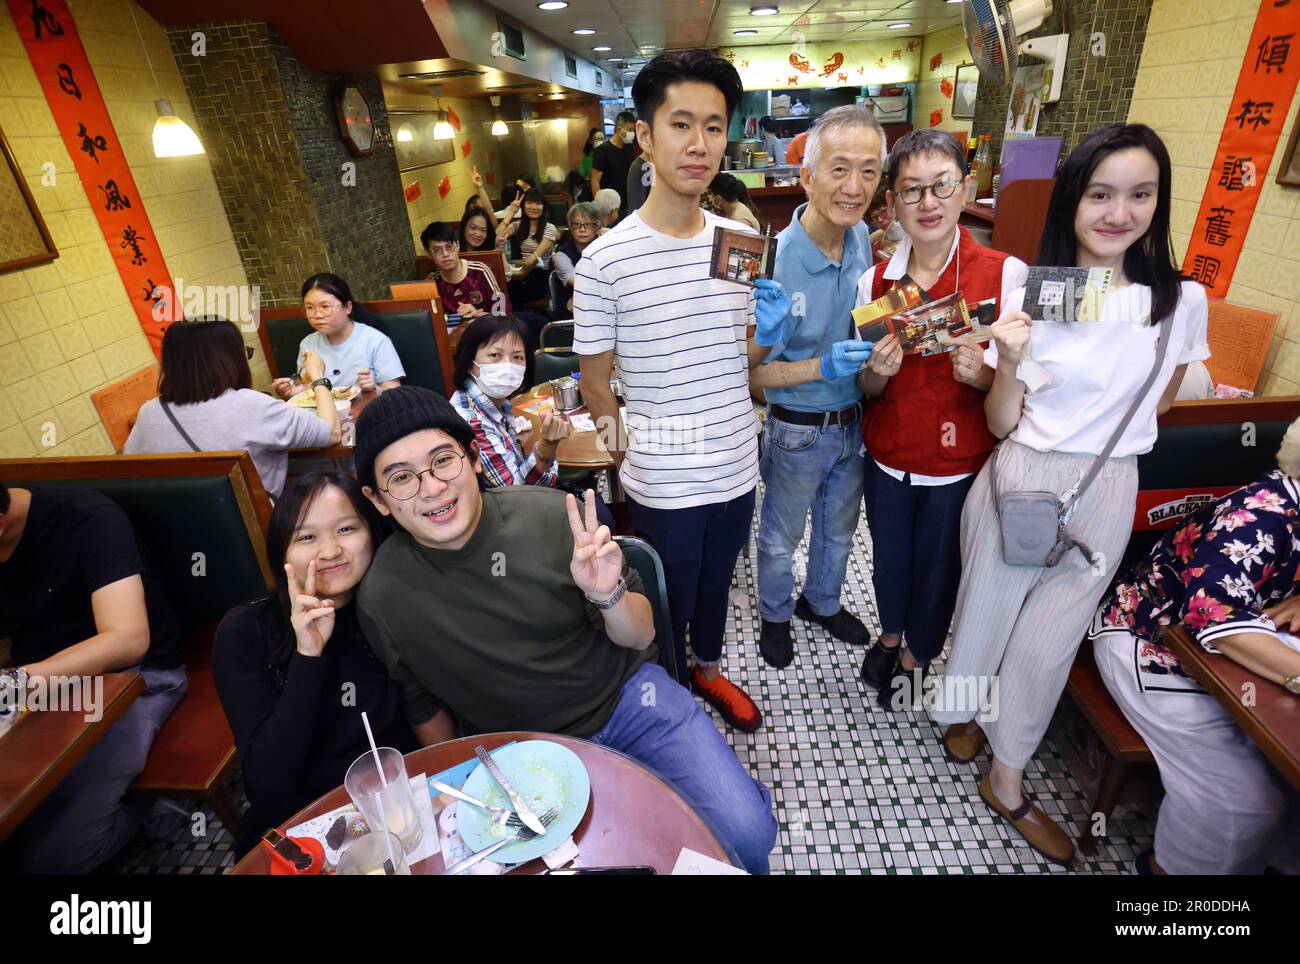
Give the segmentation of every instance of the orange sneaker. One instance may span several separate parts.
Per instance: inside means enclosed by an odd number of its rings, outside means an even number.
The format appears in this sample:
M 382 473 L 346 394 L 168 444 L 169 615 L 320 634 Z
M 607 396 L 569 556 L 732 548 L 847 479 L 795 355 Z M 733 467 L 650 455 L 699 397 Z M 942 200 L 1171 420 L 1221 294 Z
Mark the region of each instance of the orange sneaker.
M 762 715 L 753 701 L 746 693 L 721 674 L 712 680 L 704 680 L 697 666 L 692 672 L 692 689 L 708 702 L 717 708 L 725 720 L 734 727 L 745 732 L 754 732 L 762 725 Z

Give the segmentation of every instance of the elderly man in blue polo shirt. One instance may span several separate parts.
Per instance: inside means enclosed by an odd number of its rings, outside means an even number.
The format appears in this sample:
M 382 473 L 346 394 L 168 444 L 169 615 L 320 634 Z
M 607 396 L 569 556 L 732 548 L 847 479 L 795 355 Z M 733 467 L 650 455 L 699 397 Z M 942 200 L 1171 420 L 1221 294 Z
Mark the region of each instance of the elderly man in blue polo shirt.
M 871 636 L 861 621 L 841 605 L 841 592 L 861 504 L 863 482 L 860 431 L 862 396 L 855 377 L 870 355 L 872 344 L 856 338 L 852 317 L 858 279 L 872 263 L 869 233 L 862 219 L 881 179 L 885 141 L 883 129 L 869 110 L 855 105 L 833 108 L 817 120 L 808 137 L 800 180 L 809 198 L 779 235 L 774 278 L 791 299 L 791 311 L 779 326 L 764 326 L 754 333 L 757 344 L 772 346 L 763 364 L 750 374 L 755 385 L 765 388 L 769 406 L 762 437 L 760 471 L 766 485 L 758 542 L 758 579 L 762 625 L 759 650 L 770 665 L 782 669 L 794 659 L 790 615 L 819 624 L 838 640 L 865 647 Z M 812 527 L 803 592 L 794 602 L 794 555 L 811 508 Z

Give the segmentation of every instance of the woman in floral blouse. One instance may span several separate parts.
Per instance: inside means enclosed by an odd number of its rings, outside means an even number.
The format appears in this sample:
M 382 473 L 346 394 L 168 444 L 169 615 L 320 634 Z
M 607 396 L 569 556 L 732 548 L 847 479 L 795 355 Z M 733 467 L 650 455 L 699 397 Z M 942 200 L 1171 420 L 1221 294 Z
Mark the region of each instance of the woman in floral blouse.
M 1143 560 L 1119 576 L 1096 612 L 1090 632 L 1097 664 L 1109 690 L 1156 757 L 1166 793 L 1159 812 L 1154 849 L 1138 858 L 1139 873 L 1232 874 L 1263 872 L 1266 862 L 1279 869 L 1300 872 L 1300 794 L 1283 782 L 1224 708 L 1185 672 L 1175 654 L 1160 641 L 1166 627 L 1182 623 L 1209 652 L 1219 652 L 1270 681 L 1300 693 L 1300 643 L 1277 629 L 1286 623 L 1277 604 L 1293 593 L 1300 555 L 1300 420 L 1291 425 L 1278 455 L 1280 468 L 1197 512 L 1166 534 Z

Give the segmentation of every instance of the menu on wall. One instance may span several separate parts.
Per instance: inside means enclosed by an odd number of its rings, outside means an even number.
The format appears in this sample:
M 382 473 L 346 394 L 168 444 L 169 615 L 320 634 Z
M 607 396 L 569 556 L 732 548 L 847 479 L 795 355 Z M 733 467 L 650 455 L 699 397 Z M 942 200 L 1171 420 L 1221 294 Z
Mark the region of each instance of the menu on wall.
M 1231 304 L 1220 299 L 1210 298 L 1208 302 L 1208 339 L 1211 355 L 1206 364 L 1217 390 L 1221 386 L 1252 393 L 1256 390 L 1279 318 L 1277 313 Z

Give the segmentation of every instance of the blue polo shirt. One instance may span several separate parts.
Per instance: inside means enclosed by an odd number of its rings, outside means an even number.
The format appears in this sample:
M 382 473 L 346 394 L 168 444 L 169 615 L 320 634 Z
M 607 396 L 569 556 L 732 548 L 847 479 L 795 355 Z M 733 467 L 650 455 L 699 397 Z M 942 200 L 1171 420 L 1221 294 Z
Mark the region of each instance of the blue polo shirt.
M 872 263 L 869 231 L 860 220 L 846 232 L 841 262 L 837 263 L 827 258 L 805 232 L 799 220 L 808 203 L 796 208 L 789 226 L 779 233 L 774 277 L 792 299 L 792 312 L 798 301 L 796 294 L 803 293 L 804 316 L 788 315 L 784 322 L 785 342 L 771 352 L 764 361 L 798 361 L 825 355 L 835 343 L 855 337 L 851 314 L 856 302 L 858 281 Z M 799 412 L 832 412 L 845 408 L 862 399 L 855 375 L 830 381 L 820 380 L 792 387 L 765 389 L 768 401 Z

